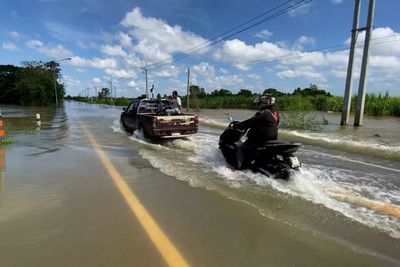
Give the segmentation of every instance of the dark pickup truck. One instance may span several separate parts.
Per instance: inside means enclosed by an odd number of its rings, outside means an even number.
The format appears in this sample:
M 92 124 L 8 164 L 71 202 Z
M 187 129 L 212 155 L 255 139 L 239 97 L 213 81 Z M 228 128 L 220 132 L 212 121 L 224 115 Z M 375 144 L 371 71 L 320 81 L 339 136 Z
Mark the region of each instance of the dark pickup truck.
M 122 125 L 126 131 L 132 133 L 137 130 L 143 133 L 144 137 L 154 139 L 177 138 L 186 137 L 197 133 L 198 129 L 198 116 L 190 114 L 177 114 L 168 100 L 142 99 L 135 99 L 130 103 L 128 107 L 123 109 L 120 120 Z

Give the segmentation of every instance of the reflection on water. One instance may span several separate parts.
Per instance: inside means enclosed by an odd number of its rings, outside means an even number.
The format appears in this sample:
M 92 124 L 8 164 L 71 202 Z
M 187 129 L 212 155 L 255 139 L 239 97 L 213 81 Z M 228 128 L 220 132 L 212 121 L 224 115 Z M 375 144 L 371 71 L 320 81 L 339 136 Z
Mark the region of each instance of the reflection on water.
M 0 193 L 2 192 L 3 182 L 3 181 L 5 178 L 6 163 L 5 158 L 5 149 L 4 147 L 0 145 Z

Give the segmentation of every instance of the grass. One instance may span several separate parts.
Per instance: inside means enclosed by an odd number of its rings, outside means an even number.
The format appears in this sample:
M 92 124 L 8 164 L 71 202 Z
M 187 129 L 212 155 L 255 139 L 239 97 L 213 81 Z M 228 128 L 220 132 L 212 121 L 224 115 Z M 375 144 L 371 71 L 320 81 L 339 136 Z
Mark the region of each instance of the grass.
M 276 110 L 283 111 L 297 112 L 308 111 L 323 111 L 342 112 L 343 108 L 343 97 L 335 96 L 324 96 L 326 95 L 311 96 L 285 95 L 277 98 Z M 190 107 L 196 109 L 221 109 L 225 108 L 232 109 L 255 109 L 257 108 L 253 101 L 255 97 L 253 96 L 248 97 L 240 95 L 220 96 L 214 96 L 208 95 L 204 97 L 190 100 Z M 379 116 L 387 115 L 400 116 L 400 97 L 391 97 L 387 94 L 377 94 L 371 93 L 366 95 L 364 113 L 368 115 Z M 73 100 L 90 103 L 103 104 L 121 106 L 128 106 L 131 100 L 127 98 L 105 99 L 100 99 L 80 97 L 74 97 Z M 353 95 L 352 99 L 351 112 L 355 112 L 357 97 Z M 182 99 L 182 105 L 186 108 L 186 95 Z
M 0 145 L 5 145 L 13 143 L 13 140 L 11 138 L 7 137 L 8 138 L 3 138 L 5 139 L 0 140 Z

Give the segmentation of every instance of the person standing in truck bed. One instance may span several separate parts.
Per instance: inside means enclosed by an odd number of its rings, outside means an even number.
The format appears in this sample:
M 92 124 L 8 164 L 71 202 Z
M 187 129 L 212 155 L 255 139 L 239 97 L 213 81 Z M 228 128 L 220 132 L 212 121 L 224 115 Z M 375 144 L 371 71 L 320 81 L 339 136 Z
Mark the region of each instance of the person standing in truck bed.
M 173 100 L 172 102 L 173 108 L 177 114 L 181 114 L 181 107 L 182 103 L 181 102 L 181 98 L 179 96 L 177 91 L 173 91 L 172 94 Z

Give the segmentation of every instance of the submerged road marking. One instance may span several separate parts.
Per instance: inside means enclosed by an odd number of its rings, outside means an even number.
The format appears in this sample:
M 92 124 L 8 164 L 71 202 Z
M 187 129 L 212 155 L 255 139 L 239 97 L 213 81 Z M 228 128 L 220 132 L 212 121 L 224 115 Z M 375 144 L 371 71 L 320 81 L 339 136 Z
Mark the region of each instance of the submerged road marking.
M 393 205 L 387 204 L 386 203 L 374 200 L 367 199 L 362 197 L 359 197 L 351 196 L 349 191 L 343 190 L 327 190 L 329 194 L 333 197 L 337 199 L 348 203 L 353 204 L 374 210 L 380 212 L 396 217 L 400 217 L 400 209 L 397 207 Z
M 400 173 L 400 169 L 397 169 L 383 166 L 371 163 L 364 162 L 357 160 L 350 159 L 346 157 L 334 155 L 331 155 L 326 153 L 313 151 L 311 150 L 304 149 L 302 150 L 309 151 L 314 152 L 314 153 L 326 156 L 337 159 L 346 161 L 360 164 L 373 167 L 382 169 L 394 172 Z
M 112 179 L 132 211 L 136 216 L 150 238 L 155 245 L 166 262 L 170 266 L 189 266 L 189 265 L 174 245 L 158 225 L 138 199 L 114 166 L 104 151 L 102 151 L 96 140 L 88 128 L 81 122 L 80 123 L 90 142 Z

